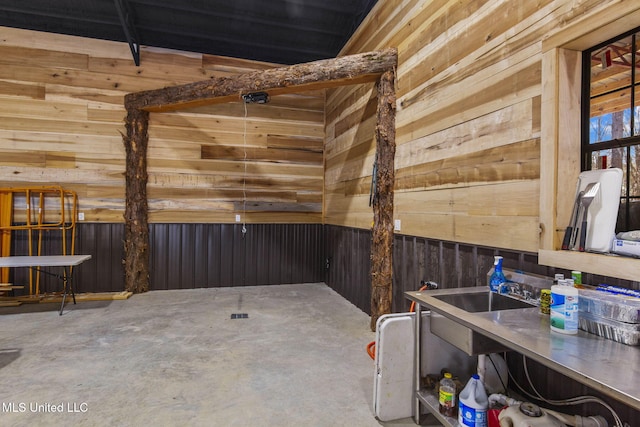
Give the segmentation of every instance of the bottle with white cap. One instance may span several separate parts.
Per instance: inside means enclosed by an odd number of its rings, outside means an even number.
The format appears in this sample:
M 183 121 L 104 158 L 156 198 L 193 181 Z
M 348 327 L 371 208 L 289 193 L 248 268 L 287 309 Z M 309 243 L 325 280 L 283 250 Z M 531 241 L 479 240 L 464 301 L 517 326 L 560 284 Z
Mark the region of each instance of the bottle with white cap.
M 474 374 L 463 389 L 459 396 L 458 423 L 460 426 L 481 427 L 488 427 L 488 422 L 487 412 L 489 403 L 485 388 L 478 375 Z
M 557 332 L 565 334 L 577 334 L 578 330 L 578 303 L 579 293 L 578 289 L 573 286 L 573 279 L 560 280 L 558 285 L 553 285 L 551 289 L 550 314 L 550 326 L 551 330 Z
M 490 277 L 489 282 L 489 287 L 492 292 L 501 293 L 503 288 L 506 289 L 505 284 L 507 280 L 502 270 L 503 256 L 494 256 L 494 264 L 493 271 Z

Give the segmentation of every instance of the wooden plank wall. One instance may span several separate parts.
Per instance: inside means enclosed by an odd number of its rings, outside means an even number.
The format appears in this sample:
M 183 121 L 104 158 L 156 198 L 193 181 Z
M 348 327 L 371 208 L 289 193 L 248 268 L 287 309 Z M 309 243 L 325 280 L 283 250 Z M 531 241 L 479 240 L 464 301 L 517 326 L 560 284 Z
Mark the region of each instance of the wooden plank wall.
M 389 47 L 398 47 L 395 218 L 401 220 L 401 229 L 394 241 L 393 311 L 407 311 L 408 304 L 402 292 L 419 288 L 419 280 L 433 280 L 448 288 L 483 284 L 494 254 L 504 255 L 507 267 L 552 276 L 556 269 L 538 265 L 540 209 L 541 125 L 542 67 L 542 42 L 564 27 L 586 22 L 595 28 L 622 15 L 629 2 L 618 0 L 543 0 L 534 2 L 515 0 L 485 0 L 458 2 L 442 0 L 389 0 L 378 3 L 341 53 L 349 54 Z M 328 271 L 327 283 L 366 312 L 371 282 L 366 278 L 357 284 L 359 264 L 367 264 L 368 253 L 345 252 L 337 242 L 365 241 L 373 215 L 368 203 L 375 148 L 373 138 L 375 93 L 372 85 L 331 90 L 327 93 L 325 159 L 325 227 L 330 230 L 326 246 L 329 256 L 341 255 L 354 262 L 337 264 L 352 268 L 347 271 Z M 543 367 L 535 367 L 534 383 L 550 398 L 563 398 L 583 394 L 602 395 Z M 637 420 L 640 412 L 607 398 L 625 421 Z M 638 283 L 590 275 L 589 283 L 608 283 L 637 288 Z M 610 416 L 607 410 L 592 404 L 563 410 Z
M 209 78 L 269 68 L 275 65 L 207 55 L 146 48 L 141 49 L 141 67 L 135 67 L 127 44 L 6 28 L 0 29 L 0 186 L 12 187 L 30 185 L 59 184 L 78 193 L 80 210 L 89 222 L 122 222 L 124 198 L 124 149 L 120 132 L 124 132 L 123 96 L 127 93 L 204 80 Z M 223 223 L 234 222 L 237 213 L 244 222 L 317 223 L 321 221 L 323 180 L 324 91 L 293 96 L 274 96 L 268 105 L 232 103 L 172 113 L 152 114 L 150 124 L 149 159 L 149 202 L 151 222 L 180 222 Z
M 605 10 L 610 17 L 622 1 L 572 1 L 567 0 L 527 2 L 512 0 L 453 2 L 441 0 L 392 0 L 378 3 L 342 52 L 348 54 L 396 46 L 400 52 L 397 73 L 397 130 L 395 219 L 401 219 L 401 233 L 463 243 L 533 252 L 539 250 L 539 231 L 541 79 L 542 40 L 558 29 Z M 373 138 L 375 94 L 372 85 L 334 89 L 327 94 L 326 120 L 325 223 L 362 228 L 370 227 L 372 216 L 368 201 L 375 146 Z

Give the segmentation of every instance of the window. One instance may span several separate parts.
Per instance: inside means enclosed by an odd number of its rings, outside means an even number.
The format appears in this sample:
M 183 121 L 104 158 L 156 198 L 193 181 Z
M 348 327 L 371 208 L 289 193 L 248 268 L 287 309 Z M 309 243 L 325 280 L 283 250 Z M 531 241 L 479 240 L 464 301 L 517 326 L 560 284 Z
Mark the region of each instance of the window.
M 584 56 L 590 57 L 589 53 L 607 45 L 606 40 L 616 41 L 640 32 L 640 4 L 636 2 L 605 3 L 589 14 L 576 19 L 572 23 L 560 28 L 542 41 L 542 83 L 540 103 L 540 124 L 541 146 L 540 181 L 540 247 L 537 260 L 540 264 L 568 270 L 579 270 L 593 274 L 637 282 L 640 269 L 640 259 L 575 251 L 560 250 L 565 229 L 569 221 L 575 196 L 576 181 L 581 169 L 587 169 L 580 155 L 584 145 L 580 135 L 589 135 L 581 129 L 585 126 L 589 129 L 590 106 L 587 115 L 583 114 L 585 104 L 589 104 L 591 62 L 585 68 L 583 60 Z M 593 148 L 598 152 L 600 148 L 594 141 Z M 589 69 L 589 74 L 585 77 L 583 69 Z M 628 94 L 633 86 L 628 82 Z M 634 93 L 635 100 L 640 100 L 638 94 Z M 637 134 L 638 126 L 637 120 L 634 124 Z M 627 212 L 626 205 L 620 212 Z
M 598 45 L 583 52 L 583 92 L 582 99 L 589 102 L 583 102 L 581 142 L 582 159 L 581 164 L 582 170 L 603 169 L 613 167 L 623 169 L 623 183 L 616 232 L 640 229 L 640 31 L 640 27 L 632 31 Z

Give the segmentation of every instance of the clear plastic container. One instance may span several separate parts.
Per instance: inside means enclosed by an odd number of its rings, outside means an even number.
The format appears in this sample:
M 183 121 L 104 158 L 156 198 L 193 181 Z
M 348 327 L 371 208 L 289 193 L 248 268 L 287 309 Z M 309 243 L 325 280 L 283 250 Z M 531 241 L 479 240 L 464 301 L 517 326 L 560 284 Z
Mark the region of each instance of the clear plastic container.
M 457 409 L 456 398 L 456 386 L 450 373 L 445 373 L 443 378 L 440 380 L 439 389 L 439 412 L 444 415 L 450 417 L 454 417 Z

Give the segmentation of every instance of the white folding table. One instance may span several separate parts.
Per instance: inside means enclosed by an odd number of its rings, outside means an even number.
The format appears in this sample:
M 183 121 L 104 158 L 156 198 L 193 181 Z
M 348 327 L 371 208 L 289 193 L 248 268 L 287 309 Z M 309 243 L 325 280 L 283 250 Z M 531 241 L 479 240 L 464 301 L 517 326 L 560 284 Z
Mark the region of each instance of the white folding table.
M 0 257 L 0 268 L 5 267 L 11 268 L 24 267 L 32 268 L 47 274 L 54 276 L 63 281 L 63 296 L 59 314 L 62 315 L 63 310 L 68 289 L 70 288 L 74 304 L 76 304 L 75 293 L 73 287 L 73 267 L 79 265 L 87 260 L 91 259 L 91 255 L 55 255 L 53 256 L 18 256 Z M 62 267 L 64 271 L 62 275 L 49 272 L 41 269 L 44 267 Z

